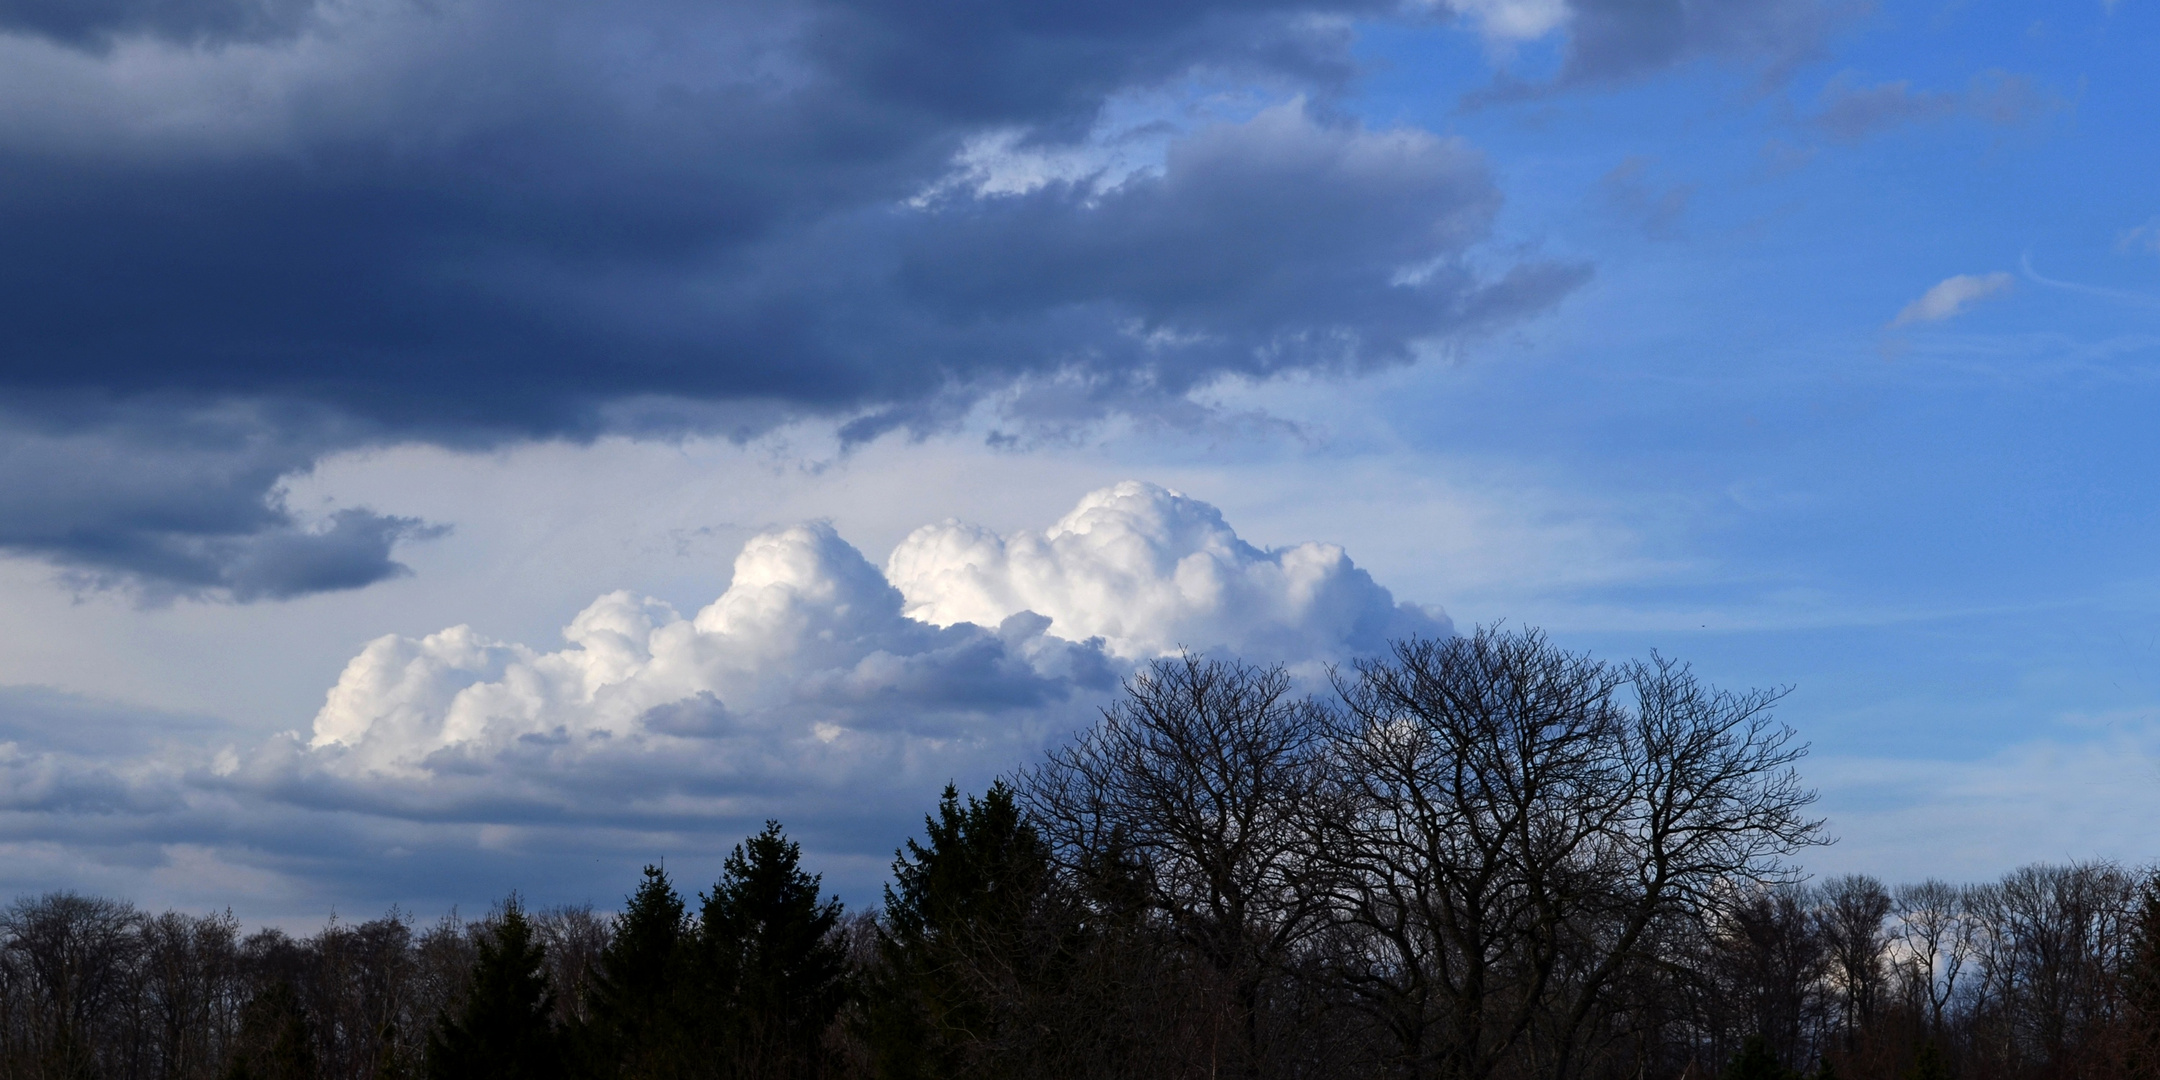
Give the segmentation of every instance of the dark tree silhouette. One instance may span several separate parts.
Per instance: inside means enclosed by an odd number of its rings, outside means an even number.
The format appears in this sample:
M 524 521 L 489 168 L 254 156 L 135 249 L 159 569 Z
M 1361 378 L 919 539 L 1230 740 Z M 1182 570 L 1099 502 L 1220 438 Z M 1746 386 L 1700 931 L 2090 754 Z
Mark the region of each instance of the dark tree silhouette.
M 1721 1075 L 1721 1080 L 1798 1080 L 1798 1074 L 1784 1066 L 1763 1036 L 1750 1034 L 1744 1041 L 1741 1049 L 1728 1064 Z
M 126 902 L 57 892 L 0 907 L 0 1080 L 567 1080 L 1222 1080 L 1707 1080 L 1835 1080 L 2160 1079 L 2160 873 L 2105 861 L 2027 865 L 1980 884 L 1925 881 L 1891 890 L 1861 875 L 1806 884 L 1788 856 L 1820 838 L 1792 766 L 1804 749 L 1769 714 L 1776 692 L 1721 693 L 1673 662 L 1607 665 L 1525 633 L 1484 630 L 1464 638 L 1408 641 L 1336 675 L 1336 703 L 1303 698 L 1284 670 L 1185 656 L 1146 666 L 1095 726 L 1016 781 L 970 798 L 951 787 L 896 857 L 883 911 L 846 920 L 776 823 L 737 846 L 693 919 L 664 873 L 649 866 L 618 916 L 510 902 L 477 922 L 450 913 L 423 930 L 401 911 L 300 936 L 269 928 L 244 935 L 231 915 L 141 912 Z
M 5 1033 L 17 1047 L 15 1056 L 30 1064 L 32 1076 L 66 1078 L 95 1076 L 104 1071 L 101 1052 L 117 1042 L 110 1033 L 126 1010 L 129 980 L 141 945 L 135 931 L 141 915 L 128 903 L 64 892 L 19 901 L 0 914 L 0 933 L 6 934 L 8 968 L 20 1017 L 11 1017 Z
M 688 939 L 684 904 L 662 868 L 649 865 L 643 869 L 643 879 L 613 923 L 610 941 L 602 953 L 587 995 L 590 1018 L 576 1040 L 581 1070 L 595 1077 L 647 1078 L 680 1075 L 685 1063 L 682 992 L 687 960 L 685 945 Z
M 1554 646 L 1540 634 L 1483 628 L 1469 637 L 1399 640 L 1386 657 L 1360 662 L 1336 683 L 1347 713 L 1334 737 L 1335 819 L 1317 855 L 1335 868 L 1341 920 L 1360 934 L 1363 948 L 1346 956 L 1344 975 L 1397 1042 L 1396 1058 L 1409 1076 L 1486 1080 L 1529 1047 L 1540 1075 L 1568 1080 L 1612 1037 L 1615 999 L 1676 927 L 1706 923 L 1724 906 L 1735 884 L 1786 882 L 1799 875 L 1783 858 L 1820 839 L 1820 825 L 1803 814 L 1815 795 L 1800 786 L 1791 765 L 1806 752 L 1770 714 L 1779 692 L 1727 693 L 1701 684 L 1685 666 L 1663 660 L 1615 668 Z
M 1902 1075 L 1902 1080 L 1951 1080 L 1952 1074 L 1947 1057 L 1937 1041 L 1930 1039 L 1923 1043 L 1915 1061 Z
M 2141 886 L 2132 926 L 2132 938 L 2123 976 L 2125 1035 L 2125 1073 L 2129 1080 L 2160 1080 L 2160 870 L 2147 875 Z
M 1315 876 L 1312 827 L 1325 781 L 1320 764 L 1327 714 L 1310 699 L 1296 694 L 1287 670 L 1187 655 L 1156 661 L 1130 680 L 1099 723 L 1026 777 L 1030 808 L 1068 871 L 1095 874 L 1105 885 L 1131 884 L 1166 929 L 1199 959 L 1222 989 L 1222 1036 L 1213 1039 L 1208 1068 L 1258 1078 L 1278 1057 L 1270 1043 L 1294 1037 L 1303 1010 L 1272 1010 L 1269 1003 L 1302 943 L 1327 923 L 1327 895 Z
M 698 946 L 701 999 L 697 1005 L 707 1058 L 722 1076 L 747 1080 L 790 1080 L 818 1075 L 824 1068 L 823 1037 L 846 998 L 846 955 L 834 934 L 843 908 L 837 900 L 819 898 L 820 877 L 801 870 L 799 845 L 786 838 L 778 822 L 768 822 L 764 831 L 735 847 L 711 893 L 703 896 Z
M 1880 881 L 1866 875 L 1845 875 L 1826 882 L 1822 889 L 1823 911 L 1820 925 L 1837 977 L 1841 1027 L 1846 1031 L 1846 1051 L 1855 1051 L 1859 1035 L 1873 1025 L 1880 1013 L 1888 977 L 1887 951 L 1889 943 L 1886 921 L 1895 903 Z
M 315 1036 L 308 1015 L 298 995 L 288 982 L 278 981 L 252 997 L 243 1011 L 235 1052 L 224 1074 L 225 1080 L 313 1080 L 320 1075 L 313 1045 Z
M 1052 877 L 1048 849 L 1017 806 L 1014 791 L 1000 781 L 979 800 L 970 795 L 963 804 L 955 788 L 947 786 L 935 817 L 925 818 L 926 844 L 910 840 L 894 862 L 894 882 L 885 889 L 884 917 L 877 931 L 881 969 L 873 975 L 868 1004 L 872 1056 L 879 1075 L 893 1080 L 998 1075 L 1025 1057 L 1029 1020 L 1040 1019 L 1039 997 L 1049 991 L 1059 943 L 1050 941 L 1042 918 Z
M 516 894 L 510 896 L 490 932 L 481 938 L 462 1007 L 455 1016 L 443 1015 L 425 1050 L 428 1080 L 556 1080 L 567 1075 L 565 1055 L 553 1020 L 554 1002 L 547 975 L 544 950 L 534 939 L 533 929 Z

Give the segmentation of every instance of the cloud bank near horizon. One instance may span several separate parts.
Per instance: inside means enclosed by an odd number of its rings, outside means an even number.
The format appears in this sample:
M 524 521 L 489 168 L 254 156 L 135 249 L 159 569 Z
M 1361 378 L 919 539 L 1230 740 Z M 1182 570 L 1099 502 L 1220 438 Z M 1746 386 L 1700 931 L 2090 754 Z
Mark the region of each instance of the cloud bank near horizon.
M 911 534 L 881 571 L 826 524 L 808 523 L 760 532 L 741 549 L 727 590 L 692 616 L 626 591 L 601 596 L 569 623 L 560 649 L 489 640 L 466 626 L 373 640 L 348 664 L 306 732 L 251 746 L 176 739 L 130 754 L 80 753 L 26 722 L 0 744 L 0 801 L 22 848 L 78 849 L 76 860 L 170 870 L 181 851 L 195 868 L 220 865 L 296 896 L 414 901 L 472 899 L 515 879 L 542 893 L 617 888 L 593 863 L 618 876 L 645 858 L 710 854 L 767 816 L 779 816 L 836 863 L 837 878 L 860 890 L 879 878 L 884 857 L 949 779 L 979 787 L 1086 725 L 1138 663 L 1181 647 L 1308 667 L 1373 652 L 1394 635 L 1450 633 L 1444 613 L 1397 601 L 1337 547 L 1314 542 L 1267 550 L 1242 541 L 1211 505 L 1151 484 L 1129 482 L 1091 493 L 1050 529 L 1004 536 L 952 521 Z

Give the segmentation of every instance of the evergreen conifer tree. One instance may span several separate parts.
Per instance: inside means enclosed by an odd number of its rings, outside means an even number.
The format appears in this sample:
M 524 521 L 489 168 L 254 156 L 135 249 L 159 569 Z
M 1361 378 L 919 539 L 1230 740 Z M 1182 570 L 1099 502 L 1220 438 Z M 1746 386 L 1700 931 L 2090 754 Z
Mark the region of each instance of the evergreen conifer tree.
M 478 955 L 469 977 L 465 1000 L 457 1016 L 442 1015 L 427 1042 L 425 1071 L 429 1080 L 559 1080 L 567 1075 L 565 1055 L 552 1019 L 553 999 L 544 962 L 546 957 L 516 895 L 511 895 L 496 926 L 478 944 Z
M 910 840 L 894 862 L 894 884 L 885 889 L 885 916 L 878 931 L 882 968 L 868 989 L 869 1038 L 880 1077 L 892 1078 L 954 1078 L 994 1072 L 1006 1031 L 1019 1017 L 1012 1016 L 1029 987 L 1005 984 L 1035 982 L 1048 958 L 1030 947 L 1030 920 L 1036 916 L 1050 878 L 1048 849 L 1016 805 L 1014 792 L 1000 781 L 979 800 L 970 795 L 963 806 L 955 787 L 946 787 L 936 817 L 926 818 L 926 845 Z
M 683 1075 L 686 1068 L 681 996 L 687 960 L 685 906 L 662 868 L 648 865 L 643 872 L 643 880 L 615 921 L 588 996 L 590 1020 L 578 1038 L 581 1071 L 591 1076 L 642 1080 Z
M 788 1080 L 816 1075 L 822 1066 L 822 1037 L 846 999 L 846 954 L 832 935 L 842 912 L 840 901 L 818 897 L 821 878 L 800 869 L 800 846 L 786 838 L 778 822 L 768 821 L 765 830 L 733 849 L 711 894 L 703 895 L 698 939 L 706 1040 L 719 1074 L 738 1080 Z

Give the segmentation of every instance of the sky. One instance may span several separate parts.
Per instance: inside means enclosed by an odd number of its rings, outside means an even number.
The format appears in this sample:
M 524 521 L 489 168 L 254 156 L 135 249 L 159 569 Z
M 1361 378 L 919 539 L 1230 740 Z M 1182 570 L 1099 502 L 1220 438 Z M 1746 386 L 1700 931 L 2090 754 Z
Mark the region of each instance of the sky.
M 1840 0 L 1036 0 L 433 0 L 0 1 L 0 895 L 68 888 L 278 923 L 484 905 L 514 888 L 535 902 L 616 904 L 647 861 L 702 883 L 736 840 L 777 817 L 850 904 L 873 903 L 892 856 L 948 781 L 977 790 L 1088 723 L 1135 667 L 1181 647 L 1288 666 L 1307 682 L 1398 637 L 1502 623 L 1608 659 L 1675 656 L 1720 687 L 1780 687 L 1833 843 L 1801 858 L 1812 872 L 1983 879 L 2030 860 L 2160 860 L 2160 473 L 2160 138 L 2160 8 L 2145 0 L 2044 5 Z

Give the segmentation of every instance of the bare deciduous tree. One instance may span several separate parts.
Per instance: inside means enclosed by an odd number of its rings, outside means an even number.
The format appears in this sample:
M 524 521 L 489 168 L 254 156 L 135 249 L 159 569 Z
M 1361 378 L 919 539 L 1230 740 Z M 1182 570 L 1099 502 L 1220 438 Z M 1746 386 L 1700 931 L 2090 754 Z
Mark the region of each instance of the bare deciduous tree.
M 1874 1022 L 1879 1014 L 1888 977 L 1888 951 L 1890 939 L 1887 921 L 1895 902 L 1881 881 L 1867 875 L 1846 875 L 1826 881 L 1821 888 L 1822 927 L 1833 966 L 1842 1027 L 1846 1033 L 1846 1049 L 1852 1052 L 1858 1034 Z
M 1400 642 L 1389 659 L 1360 663 L 1337 687 L 1347 709 L 1333 761 L 1341 811 L 1322 848 L 1349 920 L 1363 930 L 1364 954 L 1347 958 L 1342 972 L 1398 1041 L 1397 1067 L 1407 1076 L 1473 1080 L 1489 1075 L 1537 1020 L 1580 897 L 1575 870 L 1590 863 L 1625 777 L 1613 752 L 1625 722 L 1612 698 L 1620 677 L 1605 666 L 1551 648 L 1541 637 L 1483 631 L 1474 637 Z
M 106 1032 L 132 1006 L 131 982 L 140 939 L 134 934 L 141 917 L 132 904 L 63 892 L 18 901 L 0 914 L 0 935 L 6 936 L 5 962 L 19 1022 L 10 1028 L 12 1059 L 28 1063 L 41 1075 L 66 1077 L 94 1075 L 104 1070 L 99 1051 L 116 1045 Z
M 1980 925 L 1967 909 L 1968 890 L 1934 878 L 1897 889 L 1898 940 L 1903 954 L 1897 967 L 1908 999 L 1925 1005 L 1929 1033 L 1942 1031 L 1946 1012 L 1978 944 Z
M 1814 796 L 1800 786 L 1791 766 L 1804 751 L 1770 714 L 1777 692 L 1731 694 L 1702 686 L 1686 667 L 1661 660 L 1616 669 L 1554 647 L 1539 634 L 1482 629 L 1470 637 L 1399 642 L 1385 659 L 1360 663 L 1337 686 L 1348 712 L 1336 738 L 1335 773 L 1343 813 L 1322 853 L 1341 872 L 1337 889 L 1373 950 L 1349 974 L 1401 1042 L 1400 1063 L 1407 1075 L 1482 1080 L 1527 1044 L 1541 1075 L 1569 1078 L 1598 1040 L 1611 1036 L 1602 1011 L 1621 976 L 1641 959 L 1662 918 L 1708 915 L 1737 882 L 1779 882 L 1794 876 L 1781 859 L 1819 838 L 1819 823 L 1803 815 Z
M 1299 943 L 1326 922 L 1326 896 L 1310 881 L 1309 835 L 1322 780 L 1317 758 L 1326 719 L 1319 706 L 1295 694 L 1285 670 L 1184 656 L 1154 663 L 1125 683 L 1123 694 L 1095 727 L 1026 776 L 1021 787 L 1055 854 L 1074 870 L 1124 858 L 1134 860 L 1147 905 L 1228 986 L 1232 1056 L 1243 1075 L 1259 1076 L 1269 1060 L 1264 1002 L 1268 985 L 1284 968 Z

